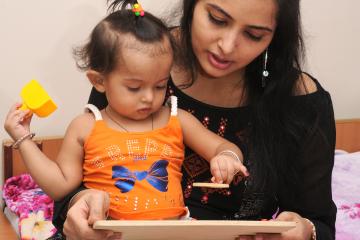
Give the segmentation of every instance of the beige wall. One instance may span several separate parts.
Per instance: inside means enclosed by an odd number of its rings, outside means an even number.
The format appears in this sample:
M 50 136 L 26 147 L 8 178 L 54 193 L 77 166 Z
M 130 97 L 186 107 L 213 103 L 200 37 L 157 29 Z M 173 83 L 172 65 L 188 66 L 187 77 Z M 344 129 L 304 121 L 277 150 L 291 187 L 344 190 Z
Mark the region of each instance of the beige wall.
M 333 0 L 302 0 L 304 30 L 307 47 L 307 57 L 308 61 L 307 68 L 322 84 L 331 94 L 334 106 L 335 114 L 337 118 L 360 118 L 360 20 L 360 13 L 359 15 L 360 4 L 360 0 L 345 0 L 341 1 Z
M 0 74 L 1 78 L 0 97 L 1 106 L 0 111 L 1 126 L 0 131 L 0 139 L 9 138 L 3 129 L 3 121 L 10 106 L 19 99 L 19 93 L 22 86 L 32 78 L 38 79 L 48 91 L 58 105 L 58 110 L 48 118 L 42 119 L 33 118 L 32 130 L 40 136 L 63 135 L 66 127 L 74 116 L 81 112 L 89 94 L 90 86 L 83 73 L 77 70 L 71 55 L 71 48 L 84 41 L 93 27 L 106 13 L 105 0 L 64 0 L 60 1 L 40 0 L 26 1 L 0 0 Z M 337 118 L 360 118 L 360 96 L 359 61 L 360 51 L 359 47 L 360 37 L 359 14 L 360 4 L 359 0 L 346 0 L 342 1 L 328 0 L 303 0 L 303 12 L 306 36 L 308 46 L 308 70 L 319 79 L 322 83 L 332 94 Z M 142 0 L 144 8 L 157 13 L 167 13 L 178 0 Z M 176 14 L 172 12 L 168 20 L 172 20 Z M 2 167 L 0 177 L 2 179 Z
M 0 140 L 9 138 L 3 127 L 4 120 L 10 106 L 20 99 L 19 93 L 23 85 L 33 78 L 39 81 L 58 105 L 58 110 L 46 119 L 40 119 L 35 116 L 32 123 L 32 130 L 39 136 L 46 136 L 63 135 L 69 122 L 77 115 L 83 111 L 83 106 L 87 101 L 90 91 L 90 85 L 83 73 L 78 71 L 71 54 L 72 47 L 83 43 L 96 23 L 106 15 L 106 0 L 66 0 L 58 1 L 40 0 L 26 1 L 0 0 L 0 74 L 1 78 L 0 87 Z M 149 0 L 143 3 L 145 9 L 150 10 L 156 14 L 161 14 L 171 10 L 171 16 L 180 15 L 171 9 L 172 4 L 176 7 L 176 1 L 163 1 L 157 0 L 157 5 L 153 4 L 155 0 Z M 2 185 L 3 173 L 3 158 L 1 153 L 0 162 L 0 186 Z M 171 17 L 165 19 L 172 25 L 175 18 Z

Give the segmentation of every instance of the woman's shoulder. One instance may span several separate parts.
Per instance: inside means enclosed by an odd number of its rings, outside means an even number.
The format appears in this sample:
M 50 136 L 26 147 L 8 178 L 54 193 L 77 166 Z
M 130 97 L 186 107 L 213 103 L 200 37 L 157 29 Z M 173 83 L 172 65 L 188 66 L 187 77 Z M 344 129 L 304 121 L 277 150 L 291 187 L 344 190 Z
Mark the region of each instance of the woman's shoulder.
M 296 82 L 294 94 L 294 96 L 299 96 L 311 94 L 323 89 L 320 85 L 320 83 L 313 77 L 307 73 L 303 72 L 299 77 Z
M 300 112 L 302 114 L 306 115 L 310 114 L 311 110 L 314 110 L 319 113 L 333 113 L 333 107 L 330 93 L 323 88 L 318 80 L 309 74 L 307 73 L 302 73 L 299 77 L 297 81 L 295 86 L 295 90 L 290 102 L 294 104 L 293 106 L 295 110 Z
M 331 103 L 331 97 L 328 91 L 325 90 L 317 79 L 310 75 L 310 74 L 303 72 L 299 77 L 296 82 L 294 91 L 293 96 L 292 98 L 298 102 L 309 102 L 307 101 L 318 102 L 327 103 L 327 104 Z

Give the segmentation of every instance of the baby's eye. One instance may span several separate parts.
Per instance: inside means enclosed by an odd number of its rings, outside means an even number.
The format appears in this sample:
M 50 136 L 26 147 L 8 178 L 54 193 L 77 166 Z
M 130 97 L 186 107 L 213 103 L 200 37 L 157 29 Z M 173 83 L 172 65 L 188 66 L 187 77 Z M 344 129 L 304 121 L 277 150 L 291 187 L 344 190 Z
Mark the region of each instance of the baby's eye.
M 161 86 L 156 86 L 157 89 L 162 90 L 166 88 L 168 86 L 164 85 L 159 85 Z
M 127 87 L 128 90 L 132 92 L 135 92 L 139 90 L 141 88 L 139 87 Z

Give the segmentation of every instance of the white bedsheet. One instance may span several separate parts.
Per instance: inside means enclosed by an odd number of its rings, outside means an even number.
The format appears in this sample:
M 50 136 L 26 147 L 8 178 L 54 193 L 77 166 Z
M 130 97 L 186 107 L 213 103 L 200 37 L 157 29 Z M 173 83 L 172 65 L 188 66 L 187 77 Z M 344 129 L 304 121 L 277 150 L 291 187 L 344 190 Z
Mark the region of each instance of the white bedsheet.
M 18 216 L 14 213 L 7 207 L 5 207 L 4 211 L 4 215 L 6 216 L 13 228 L 19 237 L 19 233 L 18 224 L 19 220 Z

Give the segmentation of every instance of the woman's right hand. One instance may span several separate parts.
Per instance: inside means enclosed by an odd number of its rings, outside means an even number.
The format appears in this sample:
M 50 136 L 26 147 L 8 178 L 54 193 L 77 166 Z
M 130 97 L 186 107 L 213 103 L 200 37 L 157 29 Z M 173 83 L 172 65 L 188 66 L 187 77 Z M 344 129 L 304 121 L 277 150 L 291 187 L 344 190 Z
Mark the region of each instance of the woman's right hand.
M 17 140 L 30 132 L 30 124 L 32 116 L 32 115 L 29 110 L 22 110 L 18 109 L 23 105 L 20 103 L 15 103 L 10 109 L 7 115 L 5 120 L 4 127 L 5 129 L 12 138 L 12 139 L 16 141 Z
M 121 234 L 103 230 L 93 230 L 92 225 L 98 220 L 102 220 L 106 219 L 106 213 L 109 208 L 109 202 L 110 202 L 108 193 L 99 190 L 91 189 L 87 189 L 80 192 L 72 199 L 70 203 L 71 205 L 68 211 L 66 219 L 64 223 L 64 227 L 63 231 L 66 236 L 68 240 L 87 239 L 92 240 L 99 239 L 103 240 L 104 239 L 112 240 L 113 239 L 121 239 Z

